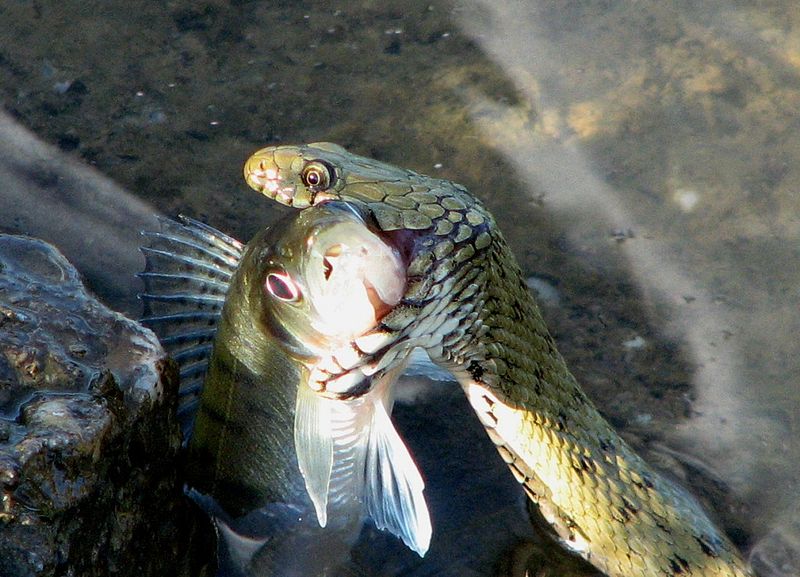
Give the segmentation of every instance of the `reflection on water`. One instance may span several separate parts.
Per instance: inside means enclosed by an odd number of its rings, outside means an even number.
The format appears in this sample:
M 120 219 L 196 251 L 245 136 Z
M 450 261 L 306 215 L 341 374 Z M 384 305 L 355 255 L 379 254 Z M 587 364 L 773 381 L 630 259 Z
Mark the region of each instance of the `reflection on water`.
M 798 285 L 797 271 L 798 253 L 797 175 L 784 163 L 780 178 L 756 172 L 764 166 L 740 166 L 744 158 L 787 156 L 796 150 L 796 138 L 776 126 L 760 126 L 765 117 L 797 114 L 760 90 L 768 87 L 795 98 L 800 95 L 800 61 L 797 57 L 797 36 L 778 31 L 783 22 L 765 14 L 748 27 L 749 13 L 731 8 L 671 11 L 640 2 L 635 9 L 663 19 L 682 49 L 672 54 L 661 38 L 648 36 L 637 17 L 618 5 L 615 14 L 600 15 L 587 4 L 566 15 L 547 2 L 493 2 L 480 1 L 461 13 L 461 24 L 515 83 L 528 108 L 538 114 L 533 130 L 518 130 L 519 106 L 500 105 L 471 90 L 461 94 L 487 139 L 512 164 L 534 194 L 544 196 L 544 205 L 558 215 L 574 243 L 600 242 L 608 231 L 631 231 L 631 238 L 596 255 L 620 250 L 646 304 L 668 319 L 663 331 L 680 341 L 691 355 L 695 392 L 691 418 L 680 423 L 672 439 L 677 447 L 703 459 L 755 507 L 752 529 L 757 532 L 779 525 L 769 539 L 781 534 L 781 546 L 795 553 L 770 567 L 770 574 L 798 570 L 796 534 L 787 521 L 797 512 L 797 488 L 800 477 L 800 444 L 796 434 L 800 402 L 797 374 Z M 615 158 L 603 147 L 625 148 L 616 141 L 639 141 L 644 152 L 633 158 Z M 639 163 L 620 177 L 603 170 L 609 164 Z M 650 133 L 642 139 L 640 117 L 659 117 L 646 128 Z M 616 37 L 605 47 L 604 27 L 612 27 Z M 737 181 L 722 172 L 734 166 L 734 176 L 750 173 Z
M 97 168 L 163 212 L 193 214 L 243 239 L 274 218 L 277 208 L 255 197 L 240 181 L 240 164 L 252 150 L 274 141 L 335 140 L 357 152 L 465 183 L 494 210 L 532 283 L 553 293 L 543 307 L 566 357 L 607 416 L 637 447 L 708 498 L 718 480 L 727 499 L 713 504 L 737 542 L 753 548 L 756 565 L 766 575 L 798 574 L 797 500 L 800 471 L 798 365 L 800 224 L 800 8 L 787 1 L 752 6 L 719 0 L 707 3 L 506 1 L 347 3 L 172 2 L 165 10 L 146 3 L 109 0 L 104 10 L 89 13 L 75 0 L 44 11 L 26 3 L 4 4 L 0 14 L 15 25 L 0 29 L 0 90 L 5 108 L 44 139 Z M 136 233 L 149 206 L 118 192 L 95 201 L 80 177 L 73 183 L 75 220 L 61 222 L 24 192 L 34 189 L 8 169 L 2 175 L 0 227 L 37 233 L 77 248 L 92 229 L 95 255 L 120 266 L 83 266 L 104 288 L 119 285 L 118 269 L 135 266 Z M 449 502 L 459 482 L 446 473 L 483 464 L 461 465 L 456 425 L 436 426 L 401 406 L 410 440 L 428 447 L 425 468 L 442 517 L 431 552 L 465 550 L 463 570 L 475 550 L 491 551 L 475 563 L 483 569 L 517 538 L 528 538 L 517 524 L 504 534 L 496 518 L 490 532 L 471 530 L 491 515 L 477 489 L 468 504 Z M 386 571 L 432 574 L 447 564 L 444 554 L 412 569 L 404 556 Z M 484 496 L 505 483 L 506 471 L 499 462 L 479 479 Z M 106 202 L 111 208 L 112 227 L 98 229 L 94 211 Z M 424 416 L 443 423 L 450 417 L 426 408 Z M 435 435 L 442 445 L 428 446 L 423 435 Z M 120 295 L 108 290 L 107 297 L 130 307 Z M 48 189 L 46 172 L 37 181 Z

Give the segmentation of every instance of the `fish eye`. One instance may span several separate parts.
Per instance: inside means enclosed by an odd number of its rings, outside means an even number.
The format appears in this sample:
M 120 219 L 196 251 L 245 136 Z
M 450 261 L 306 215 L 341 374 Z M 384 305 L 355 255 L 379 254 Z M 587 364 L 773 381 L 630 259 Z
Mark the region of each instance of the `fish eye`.
M 303 183 L 306 187 L 316 190 L 326 190 L 332 185 L 334 177 L 334 170 L 328 164 L 321 161 L 310 161 L 303 169 L 300 176 Z
M 271 295 L 280 300 L 286 302 L 297 302 L 300 298 L 301 292 L 298 286 L 288 274 L 284 272 L 272 272 L 267 275 L 265 282 L 265 286 L 267 290 Z

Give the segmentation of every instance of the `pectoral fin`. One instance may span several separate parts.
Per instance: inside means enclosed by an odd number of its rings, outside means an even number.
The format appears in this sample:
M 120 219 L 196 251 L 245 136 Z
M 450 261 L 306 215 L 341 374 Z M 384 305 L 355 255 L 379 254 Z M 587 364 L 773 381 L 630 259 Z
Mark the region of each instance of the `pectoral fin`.
M 368 511 L 378 528 L 387 530 L 401 538 L 407 546 L 423 557 L 427 551 L 430 543 L 432 528 L 426 502 L 423 495 L 424 483 L 416 465 L 407 448 L 397 432 L 381 400 L 376 400 L 370 432 L 366 464 L 366 499 Z
M 294 427 L 294 439 L 299 468 L 304 478 L 307 491 L 315 508 L 320 527 L 325 527 L 327 523 L 327 506 L 333 459 L 333 440 L 331 434 L 331 408 L 330 403 L 335 402 L 318 395 L 309 387 L 302 384 L 298 387 Z

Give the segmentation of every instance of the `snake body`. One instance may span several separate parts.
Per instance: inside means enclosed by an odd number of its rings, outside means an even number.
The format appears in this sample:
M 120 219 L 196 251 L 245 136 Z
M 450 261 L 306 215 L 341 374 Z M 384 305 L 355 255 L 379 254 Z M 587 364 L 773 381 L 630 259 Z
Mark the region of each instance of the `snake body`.
M 256 190 L 286 205 L 302 208 L 335 198 L 367 208 L 379 229 L 404 249 L 408 280 L 404 297 L 374 332 L 352 343 L 359 354 L 356 364 L 331 371 L 330 381 L 357 370 L 368 375 L 390 370 L 415 347 L 424 347 L 433 361 L 455 374 L 500 455 L 561 542 L 610 577 L 657 576 L 745 577 L 753 573 L 732 544 L 715 526 L 694 498 L 648 466 L 617 434 L 583 392 L 563 360 L 524 281 L 518 265 L 489 211 L 462 186 L 352 154 L 335 144 L 319 143 L 310 145 L 269 147 L 256 152 L 245 165 L 245 179 Z

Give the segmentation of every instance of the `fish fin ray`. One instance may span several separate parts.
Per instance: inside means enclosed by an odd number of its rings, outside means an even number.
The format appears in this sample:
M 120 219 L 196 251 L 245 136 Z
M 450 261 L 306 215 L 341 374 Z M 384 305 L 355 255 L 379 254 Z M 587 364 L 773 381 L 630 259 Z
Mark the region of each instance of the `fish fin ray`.
M 238 262 L 244 249 L 245 245 L 236 239 L 206 224 L 199 221 L 183 215 L 178 215 L 178 219 L 188 232 L 198 238 L 202 239 L 208 244 L 217 247 L 223 252 L 235 257 Z
M 178 364 L 181 376 L 180 405 L 179 418 L 185 436 L 191 429 L 204 376 L 212 349 L 211 344 L 215 334 L 230 281 L 237 267 L 244 248 L 243 244 L 208 225 L 180 215 L 178 221 L 159 216 L 160 231 L 142 231 L 147 244 L 141 248 L 146 260 L 145 269 L 139 276 L 146 287 L 140 297 L 144 305 L 142 323 L 153 331 L 161 340 L 162 345 Z
M 294 426 L 294 435 L 295 449 L 300 470 L 304 478 L 306 489 L 315 508 L 320 527 L 325 527 L 327 523 L 327 506 L 333 461 L 333 440 L 331 432 L 331 403 L 336 402 L 321 396 L 307 386 L 302 384 L 298 387 Z
M 235 269 L 238 259 L 226 252 L 222 252 L 217 246 L 196 242 L 192 239 L 182 234 L 172 234 L 161 232 L 143 231 L 142 236 L 148 238 L 153 249 L 186 256 L 198 261 L 207 262 L 214 265 L 222 272 L 227 271 L 232 265 Z
M 142 293 L 139 295 L 140 299 L 150 302 L 173 303 L 183 306 L 191 307 L 194 306 L 198 307 L 203 306 L 217 307 L 221 307 L 224 302 L 224 295 L 212 295 L 198 294 L 190 292 L 182 292 L 173 294 L 160 294 Z
M 229 276 L 223 282 L 214 280 L 213 278 L 208 277 L 191 275 L 190 273 L 181 273 L 179 274 L 144 271 L 136 274 L 139 278 L 153 280 L 159 280 L 166 284 L 170 284 L 174 286 L 189 283 L 203 283 L 213 290 L 212 294 L 224 294 L 227 292 Z
M 375 404 L 370 434 L 366 465 L 366 500 L 368 512 L 379 529 L 385 529 L 401 538 L 406 545 L 423 557 L 428 550 L 432 531 L 430 517 L 423 493 L 424 482 L 418 469 L 404 442 L 397 432 L 388 414 L 382 401 L 378 400 Z
M 161 338 L 162 345 L 179 345 L 212 342 L 216 332 L 212 327 L 208 329 L 194 331 L 178 334 L 174 334 Z
M 181 366 L 191 361 L 200 360 L 206 360 L 210 357 L 213 348 L 211 343 L 206 343 L 204 344 L 198 344 L 191 347 L 181 349 L 171 354 L 172 358 Z

